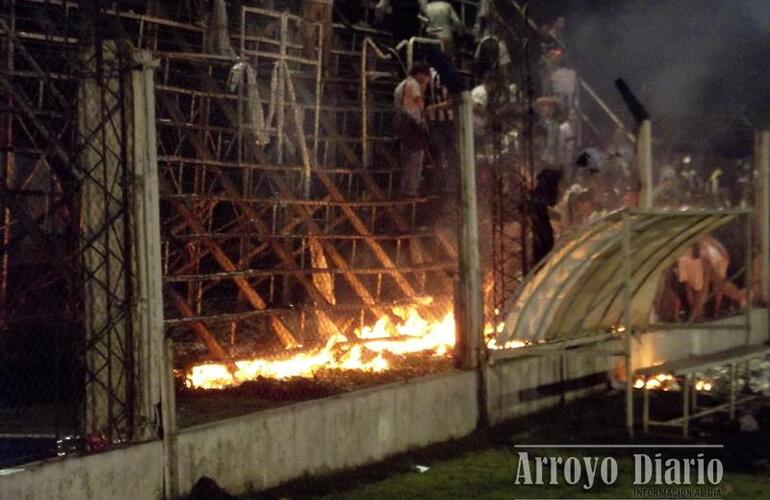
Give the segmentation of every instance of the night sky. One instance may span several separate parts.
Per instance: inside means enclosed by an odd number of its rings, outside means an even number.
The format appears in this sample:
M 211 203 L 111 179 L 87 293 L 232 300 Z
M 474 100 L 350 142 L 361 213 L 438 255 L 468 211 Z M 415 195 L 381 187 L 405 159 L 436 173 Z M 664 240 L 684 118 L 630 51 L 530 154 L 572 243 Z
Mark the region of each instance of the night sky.
M 759 126 L 770 127 L 770 0 L 530 0 L 530 13 L 541 23 L 548 23 L 561 14 L 567 18 L 566 39 L 568 51 L 582 76 L 617 110 L 622 110 L 628 124 L 633 123 L 613 85 L 615 78 L 623 77 L 648 109 L 659 132 L 678 137 L 679 149 L 693 148 L 726 156 L 750 155 L 751 151 L 752 129 Z

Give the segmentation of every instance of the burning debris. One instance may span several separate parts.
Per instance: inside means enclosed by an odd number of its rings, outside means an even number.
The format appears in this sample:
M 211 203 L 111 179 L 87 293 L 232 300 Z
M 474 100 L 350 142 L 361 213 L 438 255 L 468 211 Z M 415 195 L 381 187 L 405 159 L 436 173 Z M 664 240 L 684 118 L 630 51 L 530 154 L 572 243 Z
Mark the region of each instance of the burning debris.
M 750 392 L 765 395 L 770 395 L 770 357 L 756 361 L 751 364 L 748 379 L 745 372 L 739 371 L 736 379 L 737 387 L 746 387 Z M 729 388 L 730 373 L 728 365 L 709 369 L 704 372 L 695 374 L 695 381 L 693 386 L 697 392 L 711 393 L 717 396 L 725 396 Z M 638 376 L 634 382 L 634 388 L 639 389 L 646 387 L 651 390 L 676 391 L 681 389 L 679 382 L 673 375 L 661 373 L 646 379 Z
M 676 377 L 670 374 L 661 374 L 649 378 L 639 377 L 634 381 L 634 388 L 639 389 L 645 388 L 649 390 L 660 390 L 665 392 L 672 391 L 677 391 L 681 390 L 681 386 Z M 705 376 L 697 378 L 693 386 L 697 392 L 709 393 L 715 388 L 716 382 L 710 377 Z
M 236 360 L 234 368 L 222 363 L 203 363 L 194 365 L 182 373 L 185 385 L 192 389 L 220 389 L 239 385 L 245 382 L 266 379 L 316 378 L 330 372 L 352 372 L 379 373 L 405 366 L 407 357 L 418 357 L 425 360 L 451 360 L 456 339 L 454 314 L 451 310 L 434 320 L 427 319 L 417 305 L 393 307 L 391 316 L 387 315 L 380 318 L 374 325 L 356 329 L 354 339 L 349 339 L 342 335 L 334 335 L 321 347 L 309 350 L 289 352 L 272 357 L 258 357 Z M 522 347 L 526 343 L 516 340 L 510 340 L 503 345 L 497 344 L 497 334 L 502 331 L 503 323 L 494 327 L 488 323 L 484 332 L 488 349 L 506 349 Z

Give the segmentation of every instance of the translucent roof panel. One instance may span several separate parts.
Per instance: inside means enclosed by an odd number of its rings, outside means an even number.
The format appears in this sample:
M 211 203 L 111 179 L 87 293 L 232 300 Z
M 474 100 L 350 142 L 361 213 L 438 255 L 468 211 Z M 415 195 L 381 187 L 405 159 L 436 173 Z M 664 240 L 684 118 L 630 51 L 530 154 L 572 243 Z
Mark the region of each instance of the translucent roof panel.
M 633 328 L 648 327 L 654 301 L 661 276 L 689 246 L 708 233 L 747 212 L 739 210 L 697 211 L 674 211 L 626 209 L 611 214 L 566 236 L 540 265 L 527 278 L 506 309 L 504 316 L 505 322 L 501 340 L 516 339 L 535 342 L 573 339 L 600 334 L 622 324 L 623 320 L 625 275 L 624 270 L 623 233 L 624 221 L 630 227 L 630 251 L 628 257 L 631 274 L 630 323 Z

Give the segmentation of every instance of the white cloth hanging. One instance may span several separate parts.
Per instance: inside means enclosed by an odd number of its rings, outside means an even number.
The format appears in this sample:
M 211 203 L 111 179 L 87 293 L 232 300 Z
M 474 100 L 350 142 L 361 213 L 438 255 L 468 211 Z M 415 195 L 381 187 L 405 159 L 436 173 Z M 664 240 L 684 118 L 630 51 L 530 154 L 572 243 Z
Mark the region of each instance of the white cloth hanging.
M 244 60 L 236 64 L 231 68 L 227 83 L 227 89 L 229 93 L 233 93 L 244 85 L 244 73 L 245 75 L 248 115 L 254 134 L 255 143 L 259 146 L 264 146 L 270 142 L 270 136 L 267 129 L 271 119 L 270 115 L 266 123 L 259 93 L 257 82 L 257 74 L 255 68 Z M 271 99 L 270 108 L 274 110 L 273 102 Z

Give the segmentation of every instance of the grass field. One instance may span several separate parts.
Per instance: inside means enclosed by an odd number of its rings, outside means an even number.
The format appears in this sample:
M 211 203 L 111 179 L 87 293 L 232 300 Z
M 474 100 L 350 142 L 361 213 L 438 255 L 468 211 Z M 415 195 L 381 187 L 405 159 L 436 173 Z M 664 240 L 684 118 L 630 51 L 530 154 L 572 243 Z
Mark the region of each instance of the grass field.
M 608 394 L 590 398 L 491 428 L 460 440 L 397 456 L 378 464 L 331 476 L 296 481 L 277 489 L 244 497 L 252 499 L 305 498 L 334 499 L 512 499 L 577 498 L 709 498 L 770 499 L 770 428 L 753 433 L 742 433 L 729 424 L 715 424 L 695 429 L 698 436 L 685 444 L 724 444 L 724 449 L 692 450 L 665 449 L 665 457 L 693 458 L 702 450 L 706 459 L 718 457 L 724 465 L 724 478 L 718 486 L 690 487 L 690 492 L 676 486 L 674 491 L 661 489 L 642 491 L 633 485 L 633 453 L 654 453 L 660 449 L 574 449 L 529 449 L 530 463 L 535 455 L 568 457 L 611 456 L 618 462 L 618 480 L 610 486 L 599 483 L 586 492 L 580 485 L 570 486 L 561 478 L 561 486 L 524 486 L 515 484 L 520 446 L 532 444 L 590 444 L 632 443 L 636 445 L 667 444 L 684 444 L 679 439 L 644 436 L 630 443 L 623 429 L 622 395 Z M 429 467 L 425 472 L 417 472 L 417 466 Z

